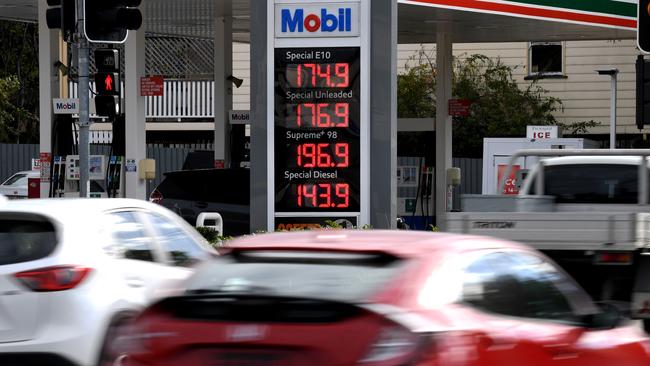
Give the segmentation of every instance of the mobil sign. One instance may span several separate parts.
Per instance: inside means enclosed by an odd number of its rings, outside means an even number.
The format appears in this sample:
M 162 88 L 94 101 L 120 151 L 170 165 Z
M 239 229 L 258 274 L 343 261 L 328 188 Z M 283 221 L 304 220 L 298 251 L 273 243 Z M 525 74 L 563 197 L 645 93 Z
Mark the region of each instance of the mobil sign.
M 346 2 L 314 3 L 281 3 L 275 4 L 275 36 L 287 38 L 316 37 L 354 37 L 359 36 L 359 1 L 350 1 Z

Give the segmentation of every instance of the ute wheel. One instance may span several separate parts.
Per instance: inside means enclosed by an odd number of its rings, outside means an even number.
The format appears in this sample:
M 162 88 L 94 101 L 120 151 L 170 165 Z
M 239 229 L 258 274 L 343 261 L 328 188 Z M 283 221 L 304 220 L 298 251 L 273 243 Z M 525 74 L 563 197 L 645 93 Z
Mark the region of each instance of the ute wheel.
M 650 335 L 650 319 L 646 319 L 648 318 L 644 319 L 643 320 L 643 326 L 646 333 Z
M 98 362 L 98 366 L 120 366 L 126 357 L 122 346 L 116 340 L 127 333 L 128 326 L 133 317 L 132 315 L 121 315 L 112 321 L 107 330 L 105 335 Z

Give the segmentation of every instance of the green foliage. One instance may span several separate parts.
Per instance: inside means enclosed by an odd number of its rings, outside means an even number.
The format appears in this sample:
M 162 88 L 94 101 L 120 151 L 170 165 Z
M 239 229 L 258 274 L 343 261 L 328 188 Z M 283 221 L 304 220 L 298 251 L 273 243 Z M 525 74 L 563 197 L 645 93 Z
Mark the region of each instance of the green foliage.
M 38 142 L 38 120 L 39 96 L 38 61 L 38 32 L 37 25 L 33 24 L 5 21 L 0 21 L 0 46 L 5 52 L 0 53 L 0 142 L 21 143 L 31 143 Z
M 484 55 L 476 54 L 454 58 L 453 83 L 452 89 L 454 98 L 469 99 L 472 103 L 468 117 L 453 117 L 453 152 L 454 156 L 473 157 L 482 157 L 483 137 L 508 137 L 525 136 L 526 125 L 560 125 L 552 113 L 563 110 L 562 100 L 552 96 L 534 80 L 522 88 L 513 77 L 513 67 L 506 65 L 499 59 L 492 59 Z M 407 62 L 405 74 L 398 76 L 398 116 L 402 118 L 414 118 L 435 117 L 435 105 L 436 67 L 432 56 L 422 49 Z M 593 121 L 563 124 L 566 130 L 574 133 L 582 133 L 597 123 Z
M 209 227 L 196 227 L 196 229 L 212 246 L 219 247 L 223 245 L 225 241 L 232 240 L 232 237 L 219 235 L 219 232 Z

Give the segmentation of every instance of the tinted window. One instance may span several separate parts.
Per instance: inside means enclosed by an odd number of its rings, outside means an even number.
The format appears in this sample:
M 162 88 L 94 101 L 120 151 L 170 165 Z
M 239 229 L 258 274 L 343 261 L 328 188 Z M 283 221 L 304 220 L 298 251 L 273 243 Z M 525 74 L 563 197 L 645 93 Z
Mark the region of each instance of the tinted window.
M 191 266 L 201 261 L 209 259 L 210 255 L 190 236 L 177 224 L 165 218 L 155 214 L 151 214 L 147 213 L 146 215 L 150 220 L 156 231 L 158 242 L 162 245 L 163 249 L 169 256 L 175 265 L 180 266 Z
M 24 215 L 13 215 L 9 216 L 0 216 L 0 265 L 13 264 L 31 261 L 43 258 L 51 254 L 54 250 L 57 244 L 57 240 L 54 227 L 49 221 L 36 217 Z
M 116 242 L 117 248 L 124 258 L 145 261 L 154 261 L 153 248 L 152 250 L 151 238 L 147 235 L 143 225 L 138 221 L 133 212 L 119 212 L 108 214 L 114 219 L 113 228 L 113 235 Z
M 194 291 L 198 290 L 253 293 L 262 295 L 268 294 L 351 302 L 365 301 L 386 286 L 406 265 L 405 261 L 388 256 L 372 254 L 329 253 L 258 251 L 254 252 L 227 255 L 217 258 L 212 266 L 201 271 L 192 280 L 188 288 Z
M 176 199 L 181 199 L 193 201 L 216 202 L 229 204 L 248 205 L 250 200 L 249 179 L 249 170 L 245 169 L 207 169 L 203 170 L 191 170 L 168 173 L 163 181 L 157 188 L 165 198 Z
M 575 323 L 579 322 L 583 314 L 595 313 L 595 307 L 584 295 L 574 282 L 560 272 L 550 263 L 538 257 L 523 253 L 495 253 L 483 257 L 470 265 L 466 270 L 463 289 L 463 301 L 477 307 L 490 312 L 511 316 L 542 319 Z M 579 311 L 574 310 L 572 303 L 581 305 Z
M 2 185 L 11 186 L 26 186 L 28 183 L 27 174 L 16 174 L 5 181 Z
M 556 201 L 562 203 L 636 203 L 638 199 L 638 166 L 634 165 L 608 164 L 581 164 L 579 165 L 565 165 L 547 166 L 544 170 L 544 194 L 556 196 Z M 535 182 L 531 181 L 531 194 L 535 194 Z

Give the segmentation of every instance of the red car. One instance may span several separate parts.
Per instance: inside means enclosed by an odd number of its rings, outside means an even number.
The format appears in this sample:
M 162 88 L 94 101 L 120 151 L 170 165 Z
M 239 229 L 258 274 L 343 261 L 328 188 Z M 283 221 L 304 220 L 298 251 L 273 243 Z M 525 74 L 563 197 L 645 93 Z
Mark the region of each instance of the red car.
M 168 298 L 150 307 L 138 317 L 131 332 L 115 343 L 129 346 L 122 363 L 127 366 L 206 365 L 216 366 L 365 365 L 371 366 L 414 365 L 599 365 L 650 365 L 650 343 L 638 322 L 624 320 L 614 306 L 598 307 L 571 278 L 543 255 L 522 245 L 484 237 L 401 231 L 339 231 L 335 230 L 268 234 L 246 237 L 234 241 L 221 257 L 199 269 L 189 282 L 185 295 Z

